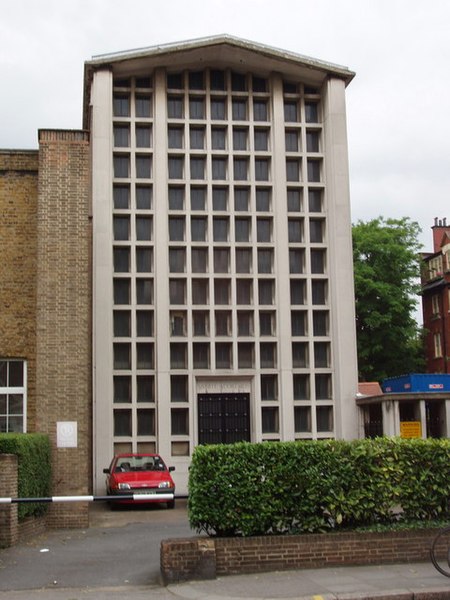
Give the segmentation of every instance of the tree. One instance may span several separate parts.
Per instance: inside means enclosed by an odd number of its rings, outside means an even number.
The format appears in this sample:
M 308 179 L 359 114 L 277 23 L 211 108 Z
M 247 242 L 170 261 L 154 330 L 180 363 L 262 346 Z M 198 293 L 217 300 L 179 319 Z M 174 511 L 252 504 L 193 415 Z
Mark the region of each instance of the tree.
M 414 317 L 414 313 L 418 302 L 420 263 L 419 253 L 421 246 L 417 238 L 421 231 L 419 224 L 406 217 L 399 219 L 386 219 L 380 217 L 367 222 L 359 221 L 353 227 L 353 250 L 355 283 L 356 317 L 359 375 L 361 381 L 380 381 L 385 378 L 423 370 L 424 361 L 421 331 Z

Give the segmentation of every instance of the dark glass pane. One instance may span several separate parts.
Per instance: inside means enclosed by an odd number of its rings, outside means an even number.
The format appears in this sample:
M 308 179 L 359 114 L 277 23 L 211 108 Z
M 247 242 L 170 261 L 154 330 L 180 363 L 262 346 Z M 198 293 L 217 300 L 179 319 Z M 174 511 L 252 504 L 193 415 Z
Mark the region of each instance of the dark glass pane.
M 249 190 L 246 188 L 235 188 L 234 192 L 235 202 L 235 211 L 242 211 L 247 212 L 249 203 Z
M 183 73 L 168 73 L 167 76 L 167 88 L 170 89 L 183 89 L 184 87 L 184 82 Z
M 169 176 L 170 179 L 182 179 L 183 177 L 184 162 L 184 158 L 180 157 L 175 157 L 169 156 L 168 160 Z
M 149 337 L 153 336 L 153 313 L 150 311 L 136 311 L 136 333 L 138 337 Z
M 301 305 L 305 304 L 306 296 L 306 285 L 304 280 L 291 280 L 290 284 L 290 288 L 291 304 L 296 305 Z
M 172 375 L 170 379 L 171 391 L 171 402 L 186 402 L 188 399 L 188 377 L 183 375 Z
M 168 106 L 167 104 L 168 111 L 168 118 L 183 118 L 184 108 L 183 106 L 184 102 L 182 97 L 168 96 Z
M 301 208 L 301 194 L 300 190 L 295 189 L 291 189 L 287 191 L 288 212 L 300 212 Z
M 130 279 L 114 279 L 113 286 L 113 290 L 114 304 L 130 304 Z
M 131 403 L 131 376 L 114 376 L 113 380 L 114 388 L 114 392 L 113 401 L 116 403 L 120 402 Z
M 184 188 L 180 187 L 169 187 L 169 210 L 183 210 L 184 206 Z
M 126 117 L 130 116 L 130 100 L 128 95 L 120 94 L 114 94 L 113 101 L 113 112 L 114 116 L 119 117 Z
M 305 102 L 305 118 L 306 122 L 313 123 L 314 121 L 314 123 L 318 122 L 318 106 L 316 102 Z
M 9 362 L 9 387 L 21 387 L 24 385 L 23 374 L 23 370 L 24 363 L 18 360 L 14 360 Z
M 269 181 L 269 163 L 270 165 L 269 159 L 255 159 L 255 181 Z
M 231 75 L 231 83 L 232 91 L 237 91 L 242 92 L 247 90 L 246 77 L 244 74 L 233 72 Z
M 247 101 L 243 99 L 233 99 L 232 104 L 232 116 L 233 120 L 243 121 L 247 119 Z
M 118 247 L 113 249 L 114 272 L 128 272 L 130 268 L 130 248 L 125 248 Z
M 115 155 L 113 159 L 114 177 L 119 178 L 129 178 L 129 155 Z
M 190 192 L 191 202 L 191 210 L 199 210 L 204 211 L 205 209 L 206 196 L 206 192 L 205 188 L 192 187 Z
M 272 273 L 273 267 L 273 249 L 258 249 L 258 273 Z
M 308 342 L 293 342 L 292 345 L 292 359 L 294 368 L 307 368 L 309 365 L 308 346 Z
M 181 409 L 171 409 L 171 435 L 189 435 L 189 413 L 188 409 L 183 408 Z
M 205 179 L 205 159 L 202 157 L 199 158 L 195 157 L 190 157 L 190 173 L 191 179 Z
M 289 249 L 289 272 L 293 274 L 298 274 L 304 272 L 304 249 Z
M 115 409 L 114 412 L 114 435 L 119 437 L 124 436 L 131 436 L 132 430 L 131 410 L 123 409 Z
M 234 176 L 234 180 L 248 180 L 248 159 L 244 158 L 236 158 L 233 160 Z
M 318 131 L 307 131 L 306 134 L 306 140 L 307 152 L 319 152 L 320 148 L 319 145 L 320 135 Z
M 189 115 L 191 119 L 205 119 L 205 102 L 203 98 L 189 98 Z
M 130 344 L 126 343 L 113 343 L 114 359 L 114 369 L 127 369 L 127 370 L 131 368 L 131 348 Z
M 216 120 L 224 120 L 226 117 L 226 104 L 224 99 L 211 98 L 211 119 Z
M 240 128 L 233 128 L 233 150 L 247 150 L 248 144 L 247 140 L 248 136 L 248 130 Z
M 223 128 L 212 128 L 211 133 L 211 140 L 212 148 L 215 149 L 222 150 L 226 149 L 226 130 Z
M 181 127 L 168 126 L 168 147 L 171 149 L 179 149 L 183 148 L 183 139 L 184 129 Z
M 307 335 L 307 313 L 304 311 L 291 311 L 291 332 L 292 336 L 303 336 Z
M 154 345 L 151 343 L 136 343 L 136 365 L 137 369 L 154 369 Z
M 155 435 L 155 413 L 154 409 L 147 408 L 145 409 L 137 409 L 137 435 L 147 435 L 151 436 Z
M 153 376 L 147 375 L 138 375 L 137 378 L 137 402 L 154 402 L 154 380 Z
M 129 126 L 115 125 L 114 128 L 114 147 L 128 147 L 130 143 L 130 133 Z
M 152 272 L 152 248 L 142 248 L 138 247 L 136 250 L 136 268 L 137 272 L 144 272 L 142 273 Z
M 277 379 L 276 375 L 261 375 L 261 401 L 273 401 L 277 400 Z
M 151 157 L 147 156 L 142 156 L 136 155 L 136 177 L 139 178 L 147 178 L 147 179 L 151 177 L 152 163 Z
M 194 90 L 202 90 L 205 88 L 204 81 L 204 75 L 203 71 L 196 71 L 194 72 L 189 72 L 189 89 Z
M 129 203 L 130 191 L 129 186 L 117 186 L 115 185 L 113 189 L 114 209 L 129 209 Z
M 129 217 L 125 216 L 117 216 L 113 218 L 113 224 L 114 240 L 129 240 Z
M 228 188 L 223 188 L 213 187 L 213 211 L 226 211 L 228 207 Z
M 298 109 L 297 102 L 293 101 L 291 102 L 285 101 L 284 106 L 284 118 L 286 122 L 298 122 Z
M 267 90 L 267 80 L 264 78 L 253 76 L 252 79 L 252 88 L 254 92 L 266 92 Z
M 139 210 L 147 210 L 151 209 L 152 205 L 152 188 L 147 186 L 136 186 L 136 208 Z
M 137 216 L 136 219 L 136 239 L 139 241 L 150 241 L 152 238 L 152 218 L 147 217 L 143 217 Z
M 204 149 L 204 142 L 205 132 L 203 128 L 190 128 L 190 149 Z
M 136 281 L 136 298 L 137 304 L 144 305 L 153 303 L 153 282 L 151 279 L 137 278 Z
M 191 241 L 206 241 L 207 219 L 204 217 L 191 217 Z
M 262 417 L 262 433 L 279 433 L 279 423 L 278 408 L 274 407 L 266 407 L 262 409 L 261 415 Z
M 186 298 L 186 284 L 185 280 L 181 279 L 169 279 L 169 296 L 171 304 L 185 304 Z
M 151 100 L 150 96 L 136 96 L 135 106 L 136 112 L 136 118 L 147 118 L 151 117 Z
M 293 377 L 294 396 L 294 400 L 305 400 L 309 399 L 310 395 L 309 388 L 309 376 L 305 375 L 295 374 Z
M 184 217 L 169 217 L 169 237 L 170 241 L 183 241 L 185 236 L 185 221 Z
M 258 281 L 258 300 L 260 305 L 269 305 L 273 304 L 274 298 L 274 281 L 270 280 L 263 279 Z
M 266 100 L 256 100 L 256 98 L 253 102 L 253 106 L 254 120 L 257 121 L 268 121 L 268 109 Z
M 225 75 L 224 71 L 218 70 L 212 70 L 210 73 L 210 84 L 211 90 L 221 91 L 225 90 Z
M 269 212 L 271 209 L 271 190 L 264 188 L 256 188 L 256 210 L 259 212 Z
M 115 337 L 131 337 L 131 315 L 130 311 L 114 311 L 113 316 L 113 328 Z
M 255 150 L 258 151 L 264 151 L 268 150 L 268 132 L 267 130 L 259 129 L 255 129 L 254 136 L 254 142 Z
M 151 148 L 151 128 L 147 126 L 146 127 L 142 126 L 136 126 L 136 147 Z
M 169 248 L 169 266 L 170 272 L 185 272 L 186 260 L 186 253 L 185 249 L 181 248 Z

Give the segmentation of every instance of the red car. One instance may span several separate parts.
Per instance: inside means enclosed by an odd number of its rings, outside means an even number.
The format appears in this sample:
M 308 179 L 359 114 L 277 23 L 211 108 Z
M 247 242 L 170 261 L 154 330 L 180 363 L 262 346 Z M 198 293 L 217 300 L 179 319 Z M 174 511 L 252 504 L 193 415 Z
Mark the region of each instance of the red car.
M 165 502 L 168 508 L 175 508 L 175 485 L 170 473 L 175 470 L 175 467 L 167 467 L 161 457 L 157 454 L 130 454 L 115 455 L 109 468 L 105 468 L 103 472 L 107 475 L 106 481 L 107 495 L 116 497 L 133 495 L 133 498 L 118 499 L 111 502 L 112 507 L 118 503 L 132 503 Z M 145 498 L 138 498 L 145 493 Z

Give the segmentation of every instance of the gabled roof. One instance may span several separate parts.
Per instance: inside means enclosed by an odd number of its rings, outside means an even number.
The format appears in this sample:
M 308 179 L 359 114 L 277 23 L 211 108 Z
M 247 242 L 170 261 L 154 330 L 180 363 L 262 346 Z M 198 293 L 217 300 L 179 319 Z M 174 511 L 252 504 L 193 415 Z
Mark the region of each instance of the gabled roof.
M 346 85 L 352 80 L 355 74 L 346 67 L 232 36 L 225 34 L 214 36 L 95 56 L 90 60 L 85 62 L 85 89 L 84 106 L 86 110 L 89 96 L 90 81 L 95 70 L 108 68 L 112 70 L 116 76 L 140 75 L 146 73 L 159 66 L 175 69 L 200 69 L 210 65 L 216 68 L 231 68 L 241 71 L 256 71 L 263 76 L 275 71 L 282 73 L 284 77 L 299 79 L 313 86 L 320 86 L 328 76 L 344 79 Z

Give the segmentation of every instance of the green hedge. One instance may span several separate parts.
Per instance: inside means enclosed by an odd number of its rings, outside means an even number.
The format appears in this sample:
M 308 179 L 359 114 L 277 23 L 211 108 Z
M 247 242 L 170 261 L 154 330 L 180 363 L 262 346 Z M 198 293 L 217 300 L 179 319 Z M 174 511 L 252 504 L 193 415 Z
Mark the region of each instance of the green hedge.
M 51 448 L 49 438 L 43 434 L 20 434 L 6 433 L 0 435 L 0 454 L 14 454 L 18 456 L 18 497 L 23 498 L 49 497 L 51 487 Z M 48 505 L 43 503 L 20 503 L 18 507 L 18 515 L 20 520 L 33 515 L 40 515 L 46 512 Z
M 213 535 L 256 535 L 323 531 L 420 520 L 444 519 L 449 517 L 450 479 L 450 440 L 404 440 L 396 438 L 381 438 L 373 440 L 360 440 L 349 442 L 333 440 L 259 444 L 241 443 L 232 445 L 198 446 L 194 452 L 189 478 L 189 521 L 195 530 Z

